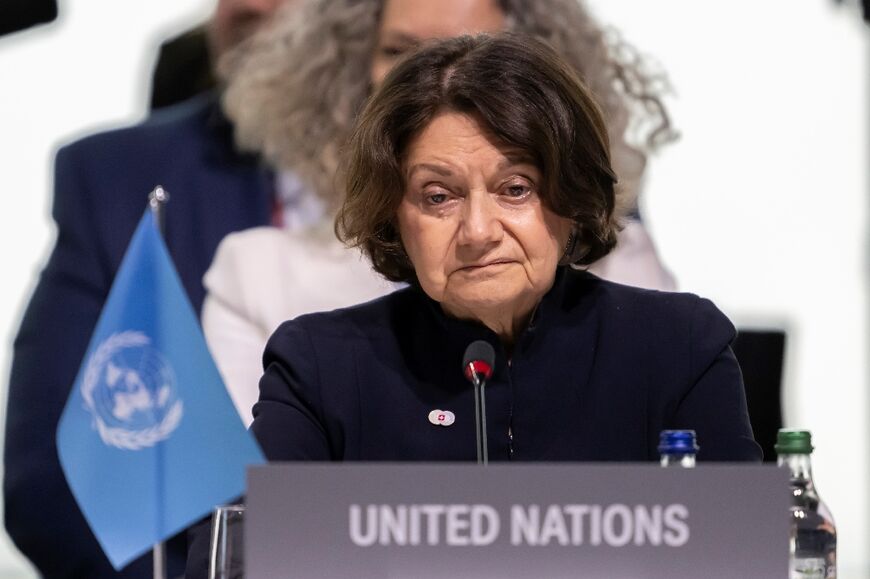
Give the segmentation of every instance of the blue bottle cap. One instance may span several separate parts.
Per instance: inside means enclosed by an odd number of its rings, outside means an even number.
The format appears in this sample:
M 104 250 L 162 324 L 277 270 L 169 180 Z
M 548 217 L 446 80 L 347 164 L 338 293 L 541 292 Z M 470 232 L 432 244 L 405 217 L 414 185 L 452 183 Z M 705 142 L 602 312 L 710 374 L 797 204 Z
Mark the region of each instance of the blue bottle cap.
M 694 430 L 663 430 L 660 435 L 660 443 L 657 450 L 662 454 L 694 454 L 698 452 L 699 447 L 696 443 L 696 436 Z

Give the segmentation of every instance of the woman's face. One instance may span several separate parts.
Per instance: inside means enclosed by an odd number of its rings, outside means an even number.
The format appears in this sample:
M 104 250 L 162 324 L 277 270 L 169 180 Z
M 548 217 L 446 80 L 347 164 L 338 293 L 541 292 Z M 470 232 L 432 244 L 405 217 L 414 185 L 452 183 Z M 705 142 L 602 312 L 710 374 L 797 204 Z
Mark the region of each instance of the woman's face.
M 545 207 L 539 194 L 542 181 L 541 171 L 519 151 L 500 144 L 471 117 L 455 112 L 440 113 L 408 146 L 403 168 L 405 189 L 397 214 L 400 236 L 423 290 L 449 313 L 458 317 L 480 319 L 498 313 L 515 319 L 529 314 L 553 283 L 557 266 L 571 230 L 571 221 L 554 213 Z
M 390 70 L 402 56 L 411 51 L 424 41 L 485 32 L 497 32 L 506 28 L 505 16 L 495 0 L 385 0 L 377 41 L 371 67 L 371 81 L 374 86 L 378 86 Z

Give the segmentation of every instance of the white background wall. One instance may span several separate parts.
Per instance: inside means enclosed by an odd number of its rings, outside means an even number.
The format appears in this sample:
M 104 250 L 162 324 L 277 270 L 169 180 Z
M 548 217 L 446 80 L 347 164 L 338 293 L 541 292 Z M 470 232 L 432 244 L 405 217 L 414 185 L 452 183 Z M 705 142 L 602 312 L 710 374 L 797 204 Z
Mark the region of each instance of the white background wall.
M 787 328 L 788 336 L 784 398 L 786 426 L 813 430 L 815 479 L 837 522 L 841 578 L 870 578 L 870 535 L 868 398 L 868 208 L 870 200 L 868 132 L 870 31 L 852 10 L 838 9 L 832 0 L 800 0 L 705 2 L 618 0 L 592 0 L 598 14 L 658 60 L 669 72 L 677 93 L 671 102 L 674 119 L 684 137 L 653 161 L 642 209 L 663 256 L 678 278 L 681 289 L 710 297 L 740 326 Z
M 677 91 L 670 104 L 683 139 L 653 159 L 642 210 L 663 255 L 684 289 L 710 297 L 741 326 L 787 327 L 789 336 L 785 391 L 786 425 L 812 428 L 817 449 L 814 458 L 818 487 L 837 518 L 842 579 L 870 577 L 870 540 L 868 396 L 867 219 L 868 199 L 868 101 L 868 30 L 853 11 L 835 8 L 832 0 L 736 0 L 716 3 L 675 0 L 590 0 L 594 10 L 667 68 Z M 136 121 L 146 110 L 149 71 L 158 41 L 207 16 L 213 3 L 208 0 L 69 0 L 60 2 L 61 18 L 51 25 L 0 38 L 0 180 L 4 210 L 0 212 L 0 244 L 5 272 L 0 293 L 0 400 L 5 399 L 12 337 L 55 233 L 49 220 L 52 156 L 57 144 L 98 129 Z M 35 577 L 0 532 L 0 577 Z

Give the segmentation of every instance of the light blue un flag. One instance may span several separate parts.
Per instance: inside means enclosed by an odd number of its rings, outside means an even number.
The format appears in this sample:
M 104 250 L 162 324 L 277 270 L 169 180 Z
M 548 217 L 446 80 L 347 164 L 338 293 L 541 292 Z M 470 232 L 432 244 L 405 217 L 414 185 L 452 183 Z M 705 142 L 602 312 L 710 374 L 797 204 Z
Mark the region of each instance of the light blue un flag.
M 90 526 L 115 569 L 119 569 L 152 547 L 208 513 L 215 505 L 228 502 L 245 491 L 245 466 L 265 462 L 254 438 L 244 428 L 209 353 L 195 313 L 183 289 L 150 210 L 145 212 L 119 269 L 58 426 L 57 441 L 60 461 L 71 489 Z

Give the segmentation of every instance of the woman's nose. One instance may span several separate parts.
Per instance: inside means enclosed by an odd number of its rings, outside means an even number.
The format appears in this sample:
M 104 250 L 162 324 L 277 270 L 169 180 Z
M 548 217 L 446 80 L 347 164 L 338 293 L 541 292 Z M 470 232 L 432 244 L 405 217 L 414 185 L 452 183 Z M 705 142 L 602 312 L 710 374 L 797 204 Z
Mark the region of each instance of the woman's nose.
M 488 192 L 484 191 L 479 192 L 473 191 L 465 198 L 458 235 L 458 241 L 461 245 L 485 248 L 490 245 L 499 243 L 504 233 L 499 216 L 498 205 Z

